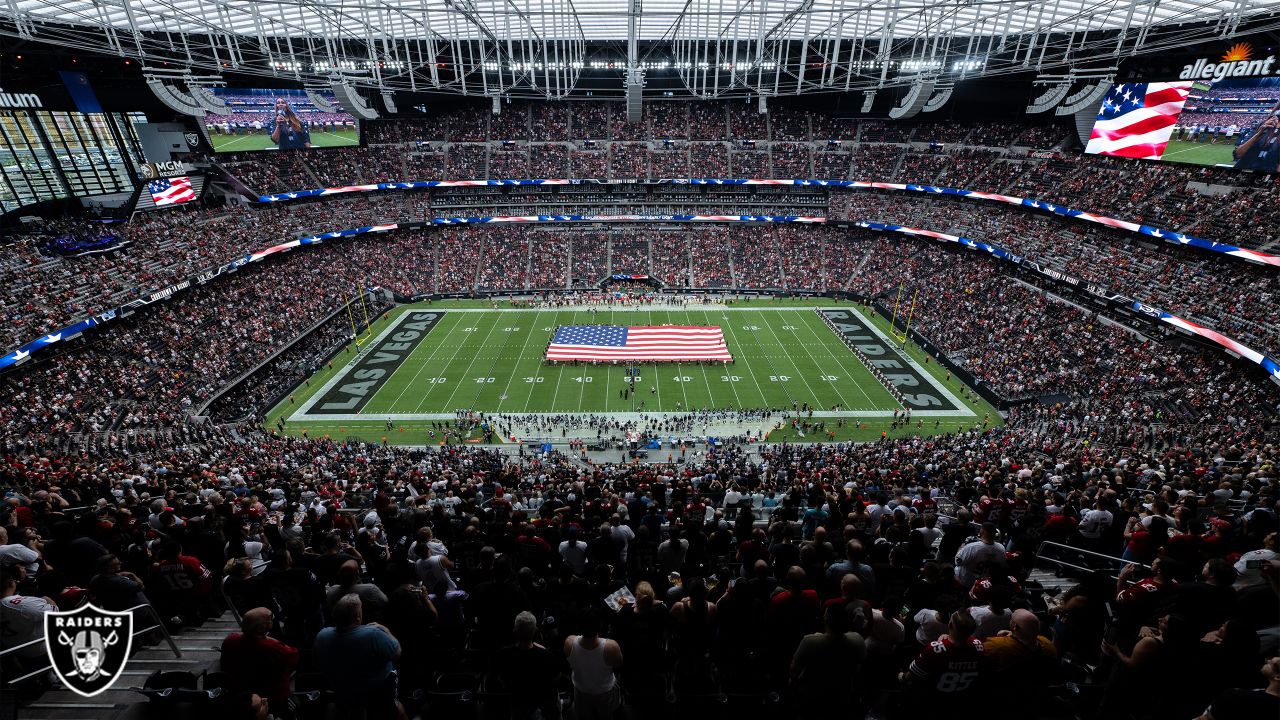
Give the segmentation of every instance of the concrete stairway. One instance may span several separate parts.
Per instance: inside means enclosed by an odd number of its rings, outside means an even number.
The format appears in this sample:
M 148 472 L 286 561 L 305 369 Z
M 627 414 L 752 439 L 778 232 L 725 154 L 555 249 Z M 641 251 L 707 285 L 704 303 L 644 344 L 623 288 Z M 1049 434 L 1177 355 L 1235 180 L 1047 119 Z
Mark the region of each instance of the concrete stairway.
M 176 657 L 166 642 L 153 632 L 155 640 L 139 647 L 137 638 L 130 658 L 111 690 L 91 698 L 85 698 L 66 689 L 55 679 L 52 687 L 37 698 L 19 705 L 16 717 L 20 720 L 132 720 L 148 717 L 148 701 L 140 694 L 129 691 L 130 687 L 142 687 L 149 675 L 158 670 L 186 670 L 198 675 L 207 670 L 216 669 L 222 641 L 228 634 L 239 631 L 239 625 L 227 611 L 219 618 L 207 621 L 200 628 L 186 628 L 172 637 L 182 657 Z

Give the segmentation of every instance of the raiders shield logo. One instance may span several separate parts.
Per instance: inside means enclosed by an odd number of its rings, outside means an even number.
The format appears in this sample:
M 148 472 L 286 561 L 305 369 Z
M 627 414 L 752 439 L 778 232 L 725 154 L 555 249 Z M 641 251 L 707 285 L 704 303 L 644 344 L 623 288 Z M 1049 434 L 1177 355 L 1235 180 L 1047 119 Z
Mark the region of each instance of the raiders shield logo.
M 184 135 L 186 142 L 191 149 L 197 148 L 201 142 L 198 133 L 192 132 L 186 132 Z
M 87 604 L 72 611 L 46 613 L 45 618 L 45 644 L 53 670 L 68 689 L 85 697 L 93 697 L 107 690 L 115 683 L 129 656 L 133 632 L 133 615 L 128 612 L 109 612 Z

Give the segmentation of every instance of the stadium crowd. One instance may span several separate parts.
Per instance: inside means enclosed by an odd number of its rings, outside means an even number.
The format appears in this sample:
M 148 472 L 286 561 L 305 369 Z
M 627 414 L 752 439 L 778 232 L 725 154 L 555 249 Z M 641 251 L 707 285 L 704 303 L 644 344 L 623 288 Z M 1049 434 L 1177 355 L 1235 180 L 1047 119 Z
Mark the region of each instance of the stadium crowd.
M 290 690 L 310 682 L 340 705 L 390 717 L 465 683 L 525 717 L 560 715 L 560 687 L 580 718 L 626 705 L 649 711 L 716 702 L 816 717 L 1020 714 L 1075 703 L 1104 718 L 1269 717 L 1280 700 L 1276 539 L 1280 392 L 1218 355 L 1134 334 L 1012 279 L 994 262 L 923 241 L 786 226 L 709 226 L 678 233 L 449 228 L 337 240 L 253 264 L 83 337 L 0 378 L 0 579 L 5 648 L 39 636 L 34 614 L 88 600 L 109 610 L 150 603 L 172 626 L 192 625 L 230 604 L 244 624 L 223 646 L 237 699 L 257 697 L 279 717 L 291 717 Z M 698 284 L 842 286 L 885 299 L 900 285 L 917 299 L 916 326 L 941 351 L 1006 396 L 1053 394 L 1055 401 L 1015 406 L 1001 429 L 859 444 L 694 448 L 669 464 L 589 464 L 556 452 L 519 456 L 461 445 L 416 449 L 275 435 L 254 424 L 200 424 L 188 415 L 265 360 L 270 362 L 215 403 L 215 419 L 252 415 L 348 343 L 341 310 L 352 294 L 377 285 L 410 295 L 528 278 L 600 278 L 608 271 L 611 240 L 619 259 L 681 258 L 667 241 L 678 234 Z M 251 213 L 186 210 L 144 220 L 131 251 L 178 258 L 170 277 L 329 223 L 363 224 L 399 207 L 395 196 L 383 203 L 338 200 Z M 1131 565 L 1084 560 L 1076 588 L 1051 594 L 1029 576 L 1043 540 L 1132 561 Z M 141 262 L 112 257 L 85 266 L 105 275 L 141 272 L 100 262 Z M 42 660 L 21 654 L 4 659 L 6 675 Z M 27 252 L 6 268 L 16 278 L 41 259 Z M 202 240 L 174 240 L 197 222 Z
M 457 709 L 459 687 L 520 717 L 612 716 L 622 704 L 641 712 L 730 704 L 740 712 L 785 712 L 803 717 L 1058 716 L 1079 712 L 1102 718 L 1267 718 L 1277 705 L 1278 591 L 1275 427 L 1248 423 L 1231 430 L 1194 423 L 1148 424 L 1130 439 L 1125 424 L 1091 420 L 1045 432 L 1051 408 L 1038 408 L 1006 429 L 861 444 L 783 445 L 690 452 L 673 464 L 586 465 L 554 451 L 517 458 L 494 450 L 453 446 L 418 450 L 267 435 L 248 426 L 181 427 L 176 446 L 130 439 L 93 458 L 51 451 L 39 435 L 5 434 L 1 473 L 13 493 L 1 508 L 0 612 L 23 632 L 4 640 L 17 645 L 40 632 L 28 618 L 87 599 L 108 610 L 151 604 L 171 626 L 190 626 L 231 605 L 244 627 L 221 645 L 235 714 L 248 715 L 255 702 L 291 718 L 291 689 L 324 688 L 327 701 L 387 717 Z M 1045 541 L 1130 561 L 1081 560 L 1075 586 L 1050 593 L 1030 574 Z M 39 666 L 41 655 L 5 658 L 14 671 Z
M 984 241 L 1115 292 L 1140 294 L 1140 300 L 1202 323 L 1264 349 L 1280 348 L 1280 314 L 1277 310 L 1277 271 L 1273 268 L 1242 263 L 1228 257 L 1195 251 L 1169 243 L 1148 241 L 1130 233 L 1097 226 L 1061 222 L 1053 218 L 1004 207 L 975 206 L 969 202 L 928 197 L 856 192 L 832 194 L 832 217 L 890 223 L 953 234 Z

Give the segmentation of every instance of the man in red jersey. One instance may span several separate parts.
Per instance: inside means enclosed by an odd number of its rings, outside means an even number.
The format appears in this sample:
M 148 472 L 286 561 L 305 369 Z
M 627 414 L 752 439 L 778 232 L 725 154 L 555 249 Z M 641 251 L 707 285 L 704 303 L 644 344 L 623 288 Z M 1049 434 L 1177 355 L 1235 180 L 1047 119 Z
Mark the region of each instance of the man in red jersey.
M 152 579 L 146 584 L 150 592 L 154 589 L 157 596 L 152 599 L 171 619 L 172 624 L 198 620 L 207 607 L 212 587 L 212 573 L 195 557 L 183 554 L 183 548 L 179 540 L 169 539 L 163 542 L 160 549 L 158 562 L 152 566 Z
M 1002 527 L 1007 518 L 1008 501 L 1004 498 L 1002 489 L 995 488 L 981 498 L 974 511 L 975 521 L 979 523 L 991 523 L 998 528 Z
M 912 507 L 917 513 L 922 514 L 936 513 L 938 505 L 936 500 L 932 495 L 932 490 L 930 484 L 926 483 L 920 487 L 917 497 L 912 502 Z
M 965 716 L 968 699 L 976 695 L 983 667 L 983 643 L 973 636 L 977 624 L 966 608 L 955 612 L 950 616 L 947 633 L 928 645 L 910 665 L 908 671 L 900 674 L 900 680 L 910 683 L 910 695 L 914 704 L 912 716 L 921 717 L 943 712 L 950 718 Z
M 1130 579 L 1135 571 L 1135 565 L 1129 564 L 1122 569 L 1118 578 L 1116 602 L 1120 621 L 1123 628 L 1134 629 L 1145 624 L 1154 624 L 1153 619 L 1166 603 L 1172 602 L 1178 586 L 1176 576 L 1178 568 L 1176 562 L 1166 557 L 1158 557 L 1153 563 L 1151 569 L 1153 575 L 1130 585 Z

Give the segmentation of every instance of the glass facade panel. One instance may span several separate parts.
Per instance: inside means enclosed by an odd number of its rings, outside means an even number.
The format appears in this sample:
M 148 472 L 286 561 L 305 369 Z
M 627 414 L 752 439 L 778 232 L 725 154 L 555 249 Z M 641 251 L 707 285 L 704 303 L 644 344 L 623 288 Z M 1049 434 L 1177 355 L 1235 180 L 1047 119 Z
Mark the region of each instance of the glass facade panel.
M 121 148 L 112 131 L 108 115 L 57 111 L 0 111 L 0 212 L 7 212 L 32 203 L 71 196 L 87 196 L 130 191 L 134 188 L 126 163 L 140 161 L 139 145 L 132 124 L 146 120 L 142 113 L 116 114 L 117 127 L 124 133 L 126 148 Z
M 31 114 L 23 112 L 0 112 L 0 170 L 12 191 L 12 200 L 0 197 L 5 213 L 21 206 L 51 199 L 67 197 L 69 193 L 59 177 L 53 156 L 49 153 L 36 130 Z

